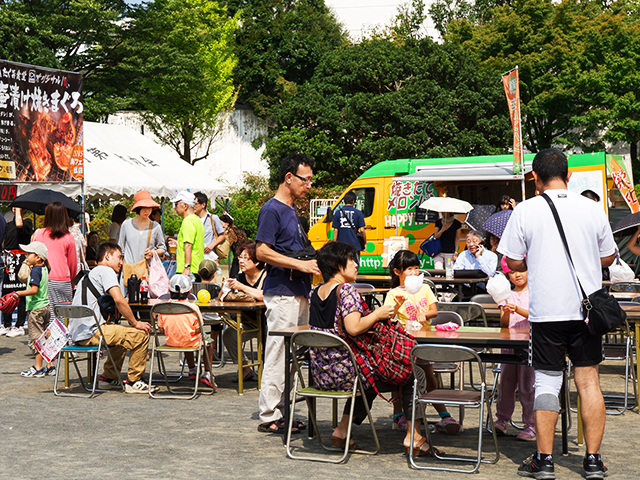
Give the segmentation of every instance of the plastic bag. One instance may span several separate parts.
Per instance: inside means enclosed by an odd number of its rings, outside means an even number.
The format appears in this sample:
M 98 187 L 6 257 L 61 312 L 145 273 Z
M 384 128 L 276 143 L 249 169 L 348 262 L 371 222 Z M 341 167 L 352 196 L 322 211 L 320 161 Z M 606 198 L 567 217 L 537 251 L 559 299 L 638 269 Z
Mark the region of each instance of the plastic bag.
M 486 288 L 487 292 L 491 295 L 496 304 L 506 300 L 510 298 L 511 292 L 511 285 L 508 279 L 501 273 L 496 273 L 487 283 Z
M 629 281 L 635 281 L 635 276 L 634 272 L 623 260 L 618 257 L 614 263 L 609 267 L 610 277 L 611 282 Z
M 154 250 L 149 266 L 149 292 L 152 298 L 157 298 L 164 294 L 169 293 L 169 278 L 165 269 L 156 252 Z

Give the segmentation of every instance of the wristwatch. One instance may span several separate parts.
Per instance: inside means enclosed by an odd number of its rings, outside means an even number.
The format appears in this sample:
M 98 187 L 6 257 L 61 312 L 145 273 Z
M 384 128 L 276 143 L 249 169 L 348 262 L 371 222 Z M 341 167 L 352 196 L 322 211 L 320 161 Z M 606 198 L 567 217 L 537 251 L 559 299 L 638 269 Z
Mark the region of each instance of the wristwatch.
M 190 264 L 185 264 L 184 267 L 185 269 L 190 268 Z

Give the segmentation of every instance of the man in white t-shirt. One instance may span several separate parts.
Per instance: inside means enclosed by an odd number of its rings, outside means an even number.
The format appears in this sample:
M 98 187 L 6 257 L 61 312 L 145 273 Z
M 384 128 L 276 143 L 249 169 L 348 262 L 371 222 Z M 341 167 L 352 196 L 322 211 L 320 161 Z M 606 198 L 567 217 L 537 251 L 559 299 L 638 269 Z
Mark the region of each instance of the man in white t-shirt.
M 99 389 L 120 389 L 118 379 L 128 349 L 130 351 L 128 367 L 128 375 L 125 384 L 125 392 L 148 394 L 150 388 L 143 380 L 147 359 L 149 335 L 153 329 L 149 323 L 136 320 L 130 307 L 119 287 L 118 275 L 123 263 L 123 255 L 120 247 L 113 243 L 103 243 L 98 246 L 96 254 L 97 265 L 77 286 L 72 304 L 89 306 L 95 313 L 117 369 L 107 360 L 104 365 L 104 372 L 99 379 Z M 82 346 L 98 345 L 100 341 L 100 333 L 93 317 L 70 320 L 69 333 L 72 341 Z M 114 324 L 108 324 L 102 316 L 98 301 L 99 296 L 108 295 L 112 297 L 118 310 L 129 323 L 130 327 Z M 157 387 L 151 386 L 152 391 L 157 391 Z M 88 279 L 94 288 L 89 287 Z M 93 289 L 98 296 L 94 295 Z
M 216 247 L 224 242 L 226 237 L 224 228 L 218 216 L 207 211 L 207 207 L 208 199 L 207 195 L 201 192 L 196 192 L 194 195 L 195 198 L 194 213 L 202 220 L 205 231 L 204 246 L 204 251 L 205 255 L 213 251 Z M 217 238 L 213 230 L 214 225 L 217 234 Z
M 582 401 L 581 407 L 587 449 L 583 465 L 587 479 L 603 478 L 608 472 L 600 457 L 600 449 L 605 425 L 605 406 L 599 384 L 598 365 L 603 360 L 602 337 L 590 336 L 581 309 L 582 295 L 576 279 L 576 272 L 587 296 L 602 287 L 601 268 L 609 266 L 614 260 L 616 247 L 608 221 L 600 205 L 567 189 L 567 184 L 571 175 L 565 155 L 557 149 L 547 149 L 539 152 L 533 160 L 533 174 L 537 190 L 548 195 L 558 212 L 576 270 L 571 266 L 550 207 L 543 196 L 537 196 L 519 204 L 514 210 L 501 239 L 497 250 L 506 256 L 508 268 L 518 271 L 527 271 L 530 295 L 529 320 L 531 324 L 529 361 L 535 370 L 535 392 L 534 411 L 536 432 L 537 452 L 523 463 L 517 472 L 520 476 L 549 479 L 555 478 L 552 453 L 554 434 L 559 412 L 559 394 L 562 383 L 566 351 L 574 366 L 575 382 Z

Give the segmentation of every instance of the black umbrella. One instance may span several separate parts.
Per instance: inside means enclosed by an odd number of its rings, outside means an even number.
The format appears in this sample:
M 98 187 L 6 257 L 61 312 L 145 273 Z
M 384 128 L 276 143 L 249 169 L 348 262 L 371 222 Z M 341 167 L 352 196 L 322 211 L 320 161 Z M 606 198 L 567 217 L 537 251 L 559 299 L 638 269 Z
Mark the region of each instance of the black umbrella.
M 478 205 L 474 204 L 473 206 L 474 208 L 468 213 L 466 218 L 465 223 L 475 230 L 481 230 L 483 225 L 495 211 L 495 205 Z
M 618 237 L 623 237 L 632 235 L 637 229 L 640 224 L 640 212 L 636 212 L 628 215 L 623 218 L 613 227 L 612 232 Z
M 55 201 L 61 202 L 71 214 L 78 214 L 82 212 L 81 207 L 70 198 L 62 193 L 47 189 L 34 189 L 26 193 L 15 198 L 10 207 L 20 207 L 40 215 L 44 215 L 45 209 L 48 204 Z

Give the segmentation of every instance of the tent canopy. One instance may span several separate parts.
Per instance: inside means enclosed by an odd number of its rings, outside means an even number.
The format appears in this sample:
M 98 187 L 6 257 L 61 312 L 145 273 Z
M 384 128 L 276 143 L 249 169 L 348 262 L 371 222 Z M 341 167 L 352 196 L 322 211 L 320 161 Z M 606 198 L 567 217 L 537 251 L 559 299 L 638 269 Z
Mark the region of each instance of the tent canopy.
M 175 192 L 180 190 L 201 191 L 211 198 L 227 197 L 227 187 L 212 177 L 207 175 L 185 162 L 169 147 L 159 145 L 151 139 L 126 126 L 84 122 L 84 150 L 85 192 L 87 199 L 116 199 L 133 196 L 139 190 L 147 190 L 155 197 L 173 198 Z M 45 186 L 41 183 L 19 183 L 18 194 L 22 194 L 34 188 L 50 188 L 72 197 L 82 195 L 81 184 L 77 183 L 50 183 Z

